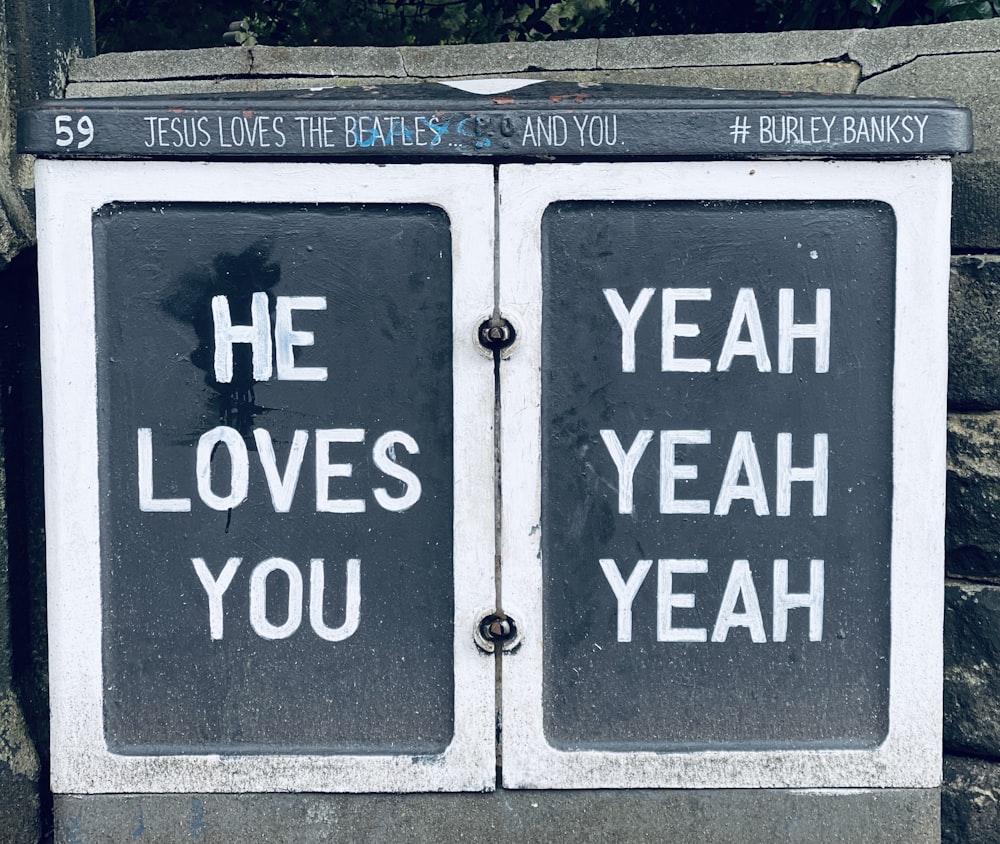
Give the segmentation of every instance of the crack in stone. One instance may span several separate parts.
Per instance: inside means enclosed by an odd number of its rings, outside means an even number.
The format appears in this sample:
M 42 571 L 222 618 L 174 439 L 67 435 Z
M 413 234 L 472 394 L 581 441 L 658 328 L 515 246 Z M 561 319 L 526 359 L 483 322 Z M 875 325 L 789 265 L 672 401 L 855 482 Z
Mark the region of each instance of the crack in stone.
M 919 59 L 930 58 L 939 58 L 978 55 L 995 55 L 1000 56 L 1000 49 L 985 49 L 981 50 L 965 50 L 936 53 L 920 53 L 880 70 L 868 74 L 864 74 L 864 64 L 858 60 L 854 60 L 862 70 L 859 82 L 864 82 L 877 77 L 900 69 L 914 63 Z

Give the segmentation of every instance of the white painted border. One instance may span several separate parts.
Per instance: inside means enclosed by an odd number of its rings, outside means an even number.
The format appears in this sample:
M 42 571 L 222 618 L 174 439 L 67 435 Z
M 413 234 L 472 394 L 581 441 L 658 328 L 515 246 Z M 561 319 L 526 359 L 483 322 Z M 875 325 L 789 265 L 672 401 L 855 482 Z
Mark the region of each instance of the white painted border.
M 495 780 L 494 715 L 494 658 L 477 652 L 472 639 L 476 609 L 494 605 L 493 364 L 475 349 L 473 319 L 493 308 L 493 254 L 494 188 L 492 167 L 485 165 L 412 165 L 408 166 L 143 162 L 72 162 L 39 160 L 36 164 L 44 412 L 51 718 L 52 788 L 57 793 L 290 791 L 306 792 L 491 790 Z M 108 752 L 103 736 L 99 509 L 92 211 L 111 201 L 146 202 L 432 203 L 450 215 L 454 280 L 454 361 L 455 735 L 445 753 L 431 756 L 239 755 L 122 756 Z
M 530 788 L 671 787 L 935 787 L 941 782 L 942 700 L 943 553 L 950 199 L 950 163 L 942 160 L 895 162 L 700 162 L 512 166 L 500 167 L 500 309 L 521 323 L 518 350 L 501 366 L 502 604 L 523 630 L 521 649 L 503 658 L 503 785 Z M 893 483 L 889 737 L 873 750 L 718 751 L 673 753 L 556 750 L 544 739 L 542 703 L 542 583 L 540 513 L 541 217 L 549 203 L 569 199 L 608 200 L 688 199 L 693 200 L 878 200 L 892 205 L 897 221 L 896 318 L 893 399 Z

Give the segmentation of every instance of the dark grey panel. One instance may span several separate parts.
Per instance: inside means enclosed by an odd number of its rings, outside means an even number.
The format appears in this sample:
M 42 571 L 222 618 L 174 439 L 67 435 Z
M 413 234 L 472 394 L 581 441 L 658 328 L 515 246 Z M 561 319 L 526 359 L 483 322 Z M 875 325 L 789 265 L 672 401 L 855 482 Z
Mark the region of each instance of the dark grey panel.
M 177 205 L 108 205 L 94 219 L 97 304 L 105 728 L 110 749 L 122 753 L 377 752 L 438 753 L 450 742 L 453 726 L 453 669 L 451 264 L 449 220 L 441 210 L 425 206 Z M 327 367 L 328 380 L 252 380 L 250 345 L 235 343 L 233 381 L 220 384 L 215 367 L 212 296 L 227 295 L 234 325 L 249 325 L 251 293 L 266 293 L 272 330 L 280 297 L 325 297 L 326 309 L 294 309 L 293 330 L 313 333 L 313 342 L 296 345 L 295 367 Z M 231 429 L 247 449 L 249 480 L 246 500 L 226 511 L 207 507 L 196 480 L 198 439 L 219 425 Z M 303 582 L 302 621 L 291 635 L 264 639 L 250 623 L 253 570 L 275 556 L 293 563 Z M 360 618 L 356 633 L 341 641 L 324 641 L 311 624 L 310 560 L 325 560 L 324 625 L 335 629 L 345 621 L 348 559 L 360 559 Z M 273 442 L 277 469 L 285 475 L 294 433 L 305 432 L 307 446 L 289 512 L 277 512 L 252 430 L 264 429 Z M 138 429 L 150 428 L 153 497 L 190 500 L 190 512 L 144 512 L 139 509 Z M 230 558 L 243 559 L 222 599 L 222 638 L 211 637 L 208 592 L 195 571 L 197 557 L 217 579 Z M 289 618 L 290 575 L 276 570 L 263 581 L 267 623 L 279 627 Z M 363 442 L 333 442 L 323 463 L 341 464 L 317 493 L 316 431 L 331 429 L 363 430 Z M 221 443 L 210 451 L 212 493 L 226 497 L 239 452 Z M 380 506 L 373 489 L 398 500 L 412 484 L 385 460 L 419 478 L 420 499 L 402 512 Z M 391 430 L 412 436 L 419 454 L 397 443 L 376 460 L 375 440 Z M 364 513 L 319 512 L 319 499 L 363 500 Z
M 543 220 L 542 499 L 544 587 L 544 726 L 549 741 L 562 748 L 598 747 L 639 749 L 872 747 L 885 737 L 888 724 L 890 553 L 895 220 L 890 208 L 877 202 L 563 202 L 550 207 Z M 795 323 L 814 323 L 818 288 L 831 290 L 829 372 L 816 372 L 815 340 L 795 339 L 792 373 L 778 372 L 778 300 L 781 287 L 795 291 Z M 815 434 L 828 436 L 828 514 L 813 513 L 812 482 L 793 482 L 789 515 L 776 515 L 777 433 L 792 435 L 792 467 L 812 466 Z M 789 609 L 786 641 L 777 641 L 773 623 L 774 563 L 776 559 L 788 559 L 789 593 L 810 592 L 810 560 L 824 560 L 824 617 L 820 641 L 810 641 L 810 609 Z M 720 371 L 719 358 L 741 288 L 753 289 L 770 372 L 751 354 L 738 354 L 727 371 Z M 760 610 L 759 642 L 751 641 L 751 626 L 727 626 L 724 642 L 711 639 L 737 559 L 747 561 Z M 711 300 L 680 299 L 675 321 L 700 329 L 681 328 L 675 340 L 676 357 L 706 360 L 707 372 L 662 371 L 662 300 L 664 288 L 711 289 Z M 710 431 L 711 442 L 676 445 L 676 499 L 705 501 L 710 513 L 661 512 L 661 431 Z M 658 641 L 656 622 L 671 598 L 658 596 L 660 559 L 706 560 L 707 572 L 673 574 L 672 627 L 704 629 L 706 641 Z M 618 641 L 616 595 L 598 561 L 613 558 L 624 581 L 642 559 L 653 562 L 633 601 L 632 641 Z M 763 486 L 752 485 L 749 465 L 740 459 L 737 486 L 762 492 L 762 503 L 736 497 L 726 514 L 717 515 L 724 476 L 740 432 L 750 432 Z M 626 452 L 644 429 L 652 435 L 635 471 L 633 512 L 620 513 L 619 473 L 600 431 L 613 431 Z M 655 291 L 636 328 L 635 372 L 623 372 L 622 331 L 601 289 L 615 288 L 630 309 L 644 287 Z M 751 617 L 746 588 L 729 610 Z M 738 339 L 750 350 L 751 326 L 740 317 Z

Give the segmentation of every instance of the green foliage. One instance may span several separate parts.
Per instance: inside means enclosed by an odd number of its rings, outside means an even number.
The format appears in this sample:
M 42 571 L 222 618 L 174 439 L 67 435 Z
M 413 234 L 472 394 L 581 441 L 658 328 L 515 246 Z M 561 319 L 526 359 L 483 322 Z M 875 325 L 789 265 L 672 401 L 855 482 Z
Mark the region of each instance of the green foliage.
M 98 46 L 102 52 L 132 50 L 220 46 L 232 21 L 245 21 L 246 28 L 227 38 L 228 43 L 286 45 L 388 45 L 460 43 L 715 32 L 746 32 L 803 29 L 865 28 L 988 18 L 1000 15 L 1000 0 L 716 0 L 710 4 L 700 0 L 474 0 L 211 0 L 208 6 L 201 0 L 95 0 Z

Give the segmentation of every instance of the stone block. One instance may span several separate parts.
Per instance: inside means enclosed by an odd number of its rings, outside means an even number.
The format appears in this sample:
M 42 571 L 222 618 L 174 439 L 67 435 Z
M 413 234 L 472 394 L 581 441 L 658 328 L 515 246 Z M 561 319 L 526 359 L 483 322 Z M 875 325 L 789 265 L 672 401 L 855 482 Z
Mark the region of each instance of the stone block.
M 1000 587 L 979 584 L 951 583 L 946 588 L 944 642 L 944 744 L 946 750 L 966 754 L 1000 757 Z
M 250 72 L 252 60 L 249 50 L 234 47 L 185 50 L 146 51 L 125 53 L 108 53 L 88 58 L 81 58 L 74 61 L 71 67 L 70 80 L 78 82 L 113 82 L 162 79 L 178 79 L 232 75 L 244 75 Z
M 445 78 L 525 72 L 529 66 L 527 42 L 505 42 L 492 44 L 475 44 L 434 47 L 404 47 L 400 49 L 407 75 L 422 78 Z
M 798 32 L 658 36 L 630 38 L 601 39 L 598 51 L 598 67 L 609 70 L 649 68 L 749 65 L 767 65 L 809 63 L 840 57 L 846 54 L 847 33 L 834 31 Z
M 949 369 L 948 400 L 952 410 L 980 411 L 1000 409 L 1000 258 L 988 255 L 955 257 L 952 262 L 949 305 Z
M 951 239 L 954 249 L 958 251 L 973 251 L 1000 250 L 1000 215 L 997 211 L 1000 206 L 1000 151 L 992 161 L 980 155 L 973 157 L 960 156 L 954 161 L 953 180 L 952 227 Z
M 993 19 L 915 26 L 852 30 L 844 33 L 848 55 L 860 63 L 865 77 L 872 77 L 887 71 L 906 66 L 919 57 L 926 56 L 995 52 L 1000 42 L 1000 19 Z M 918 91 L 910 96 L 923 96 Z
M 642 790 L 502 791 L 485 794 L 341 795 L 57 795 L 55 800 L 56 844 L 97 844 L 132 841 L 154 844 L 183 841 L 216 844 L 253 840 L 254 844 L 325 844 L 330 841 L 383 842 L 396 840 L 439 843 L 487 841 L 550 842 L 697 842 L 701 844 L 745 844 L 752 841 L 805 842 L 812 844 L 937 844 L 940 840 L 940 805 L 938 789 L 806 790 Z
M 253 76 L 294 77 L 327 77 L 333 79 L 339 77 L 404 77 L 406 72 L 401 54 L 397 48 L 368 47 L 284 47 L 258 46 L 252 49 L 252 66 L 250 71 Z
M 1000 412 L 953 414 L 948 417 L 947 504 L 945 546 L 947 572 L 953 576 L 1000 581 Z
M 0 689 L 0 840 L 14 844 L 34 844 L 40 837 L 39 760 L 28 733 L 24 717 L 11 689 Z
M 982 760 L 954 757 L 945 757 L 944 768 L 944 784 L 941 801 L 941 844 L 996 844 L 1000 831 L 1000 765 Z
M 544 70 L 590 70 L 598 67 L 598 50 L 600 42 L 596 39 L 573 40 L 529 42 L 526 46 L 526 69 L 531 70 L 537 69 Z

